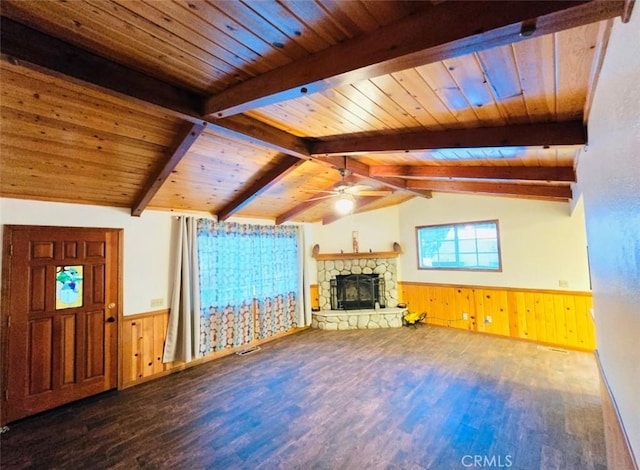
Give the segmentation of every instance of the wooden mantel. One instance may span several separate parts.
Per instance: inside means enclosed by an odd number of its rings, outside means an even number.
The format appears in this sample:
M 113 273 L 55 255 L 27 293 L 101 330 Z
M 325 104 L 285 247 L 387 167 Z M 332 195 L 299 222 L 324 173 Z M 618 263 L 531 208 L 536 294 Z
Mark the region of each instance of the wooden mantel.
M 387 251 L 383 252 L 361 252 L 339 253 L 317 253 L 312 256 L 317 260 L 331 260 L 348 259 L 387 258 L 394 258 L 399 256 L 402 252 L 400 251 Z

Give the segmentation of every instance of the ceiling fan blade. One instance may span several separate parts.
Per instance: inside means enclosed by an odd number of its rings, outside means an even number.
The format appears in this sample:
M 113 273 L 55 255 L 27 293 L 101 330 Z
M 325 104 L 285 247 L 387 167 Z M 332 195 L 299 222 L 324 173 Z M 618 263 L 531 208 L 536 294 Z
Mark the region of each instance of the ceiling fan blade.
M 341 190 L 347 193 L 353 194 L 357 194 L 362 191 L 370 190 L 373 188 L 369 185 L 363 184 L 354 184 L 352 185 L 346 185 L 342 186 L 340 190 Z
M 315 197 L 315 198 L 306 199 L 304 202 L 320 200 L 331 198 L 335 197 L 336 195 L 335 194 L 331 194 L 331 195 Z
M 393 194 L 394 192 L 390 190 L 361 190 L 356 193 L 356 196 L 385 196 Z
M 333 190 L 303 190 L 304 192 L 317 194 L 318 193 L 325 193 L 333 195 L 337 195 L 338 194 L 337 191 Z

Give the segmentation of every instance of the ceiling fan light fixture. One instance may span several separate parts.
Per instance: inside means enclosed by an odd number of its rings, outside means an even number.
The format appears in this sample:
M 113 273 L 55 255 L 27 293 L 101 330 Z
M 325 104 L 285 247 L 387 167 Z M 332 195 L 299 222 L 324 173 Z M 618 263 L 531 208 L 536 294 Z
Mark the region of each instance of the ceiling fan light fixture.
M 343 215 L 350 213 L 353 209 L 355 205 L 354 199 L 351 195 L 343 194 L 338 199 L 335 204 L 335 208 L 337 212 Z

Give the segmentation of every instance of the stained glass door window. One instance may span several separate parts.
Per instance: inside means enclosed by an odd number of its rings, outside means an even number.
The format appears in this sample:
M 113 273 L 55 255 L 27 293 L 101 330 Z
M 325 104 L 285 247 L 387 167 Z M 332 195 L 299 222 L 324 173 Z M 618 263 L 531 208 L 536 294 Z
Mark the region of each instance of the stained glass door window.
M 83 265 L 76 265 L 74 266 L 60 266 L 56 267 L 56 310 L 79 307 L 83 305 Z

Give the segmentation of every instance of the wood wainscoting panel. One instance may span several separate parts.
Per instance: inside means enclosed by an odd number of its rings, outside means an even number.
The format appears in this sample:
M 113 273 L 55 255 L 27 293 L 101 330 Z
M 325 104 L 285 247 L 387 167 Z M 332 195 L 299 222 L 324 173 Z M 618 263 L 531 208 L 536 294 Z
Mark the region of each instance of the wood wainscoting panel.
M 244 350 L 305 329 L 308 327 L 293 328 L 285 332 L 278 333 L 265 339 L 257 339 L 239 347 L 226 349 L 214 352 L 206 356 L 187 363 L 176 361 L 169 363 L 163 363 L 162 360 L 170 309 L 125 316 L 121 318 L 120 344 L 121 358 L 121 376 L 118 388 L 122 389 L 191 367 Z
M 427 312 L 426 323 L 534 341 L 574 349 L 590 351 L 595 350 L 595 335 L 593 321 L 590 314 L 592 303 L 591 293 L 478 286 L 463 286 L 409 282 L 399 282 L 401 302 L 407 303 L 410 312 Z
M 318 284 L 311 284 L 310 287 L 310 304 L 312 308 L 316 307 L 319 308 L 319 288 Z
M 156 376 L 172 369 L 173 363 L 163 364 L 162 359 L 169 314 L 169 309 L 122 317 L 121 342 L 122 359 L 121 366 L 121 389 L 147 378 Z

